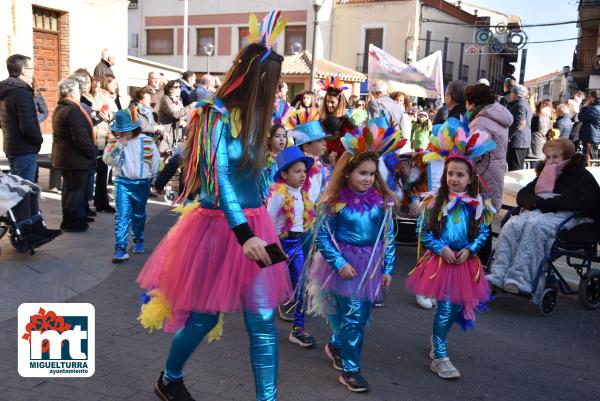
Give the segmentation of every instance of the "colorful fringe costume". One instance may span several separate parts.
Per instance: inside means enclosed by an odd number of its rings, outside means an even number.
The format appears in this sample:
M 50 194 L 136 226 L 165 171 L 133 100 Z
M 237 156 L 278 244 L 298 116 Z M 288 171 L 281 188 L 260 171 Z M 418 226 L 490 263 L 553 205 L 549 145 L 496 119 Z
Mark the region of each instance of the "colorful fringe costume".
M 243 311 L 250 342 L 250 351 L 256 389 L 256 399 L 260 401 L 276 401 L 278 348 L 273 309 L 292 295 L 286 266 L 282 263 L 263 268 L 243 254 L 242 243 L 255 236 L 270 244 L 278 241 L 272 222 L 262 202 L 260 187 L 261 174 L 247 168 L 239 169 L 245 149 L 239 137 L 241 130 L 239 109 L 227 110 L 218 98 L 198 102 L 187 129 L 193 145 L 186 168 L 185 189 L 180 199 L 186 199 L 196 183 L 200 183 L 200 192 L 197 202 L 187 206 L 178 222 L 162 240 L 146 263 L 137 280 L 141 287 L 149 291 L 150 301 L 142 309 L 141 321 L 155 329 L 163 328 L 167 331 L 176 331 L 167 362 L 164 376 L 169 382 L 181 379 L 185 363 L 207 334 L 210 339 L 218 336 L 222 313 Z M 256 55 L 255 63 L 261 62 L 272 53 L 271 44 L 275 36 L 285 25 L 285 21 L 279 22 L 279 12 L 272 11 L 259 25 L 253 14 L 250 19 L 250 41 L 262 43 L 268 50 L 264 56 Z M 234 89 L 242 83 L 236 81 L 229 87 Z M 152 316 L 160 312 L 163 316 Z

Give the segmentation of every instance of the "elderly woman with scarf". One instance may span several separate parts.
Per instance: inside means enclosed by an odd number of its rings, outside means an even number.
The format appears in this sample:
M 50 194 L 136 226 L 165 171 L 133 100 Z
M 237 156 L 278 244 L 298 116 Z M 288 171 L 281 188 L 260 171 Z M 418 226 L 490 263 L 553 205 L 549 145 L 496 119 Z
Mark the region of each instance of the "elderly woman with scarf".
M 565 137 L 545 142 L 543 149 L 546 159 L 538 165 L 537 171 L 540 175 L 517 193 L 517 202 L 520 207 L 526 210 L 519 215 L 511 218 L 504 226 L 497 241 L 496 256 L 492 265 L 492 274 L 487 278 L 490 283 L 511 293 L 530 292 L 540 263 L 555 237 L 558 225 L 573 212 L 579 215 L 564 227 L 569 229 L 576 225 L 590 222 L 590 217 L 598 221 L 599 214 L 597 207 L 600 201 L 600 187 L 594 177 L 585 167 L 585 156 L 575 153 L 575 148 L 572 142 Z M 538 303 L 544 286 L 538 285 L 533 301 Z

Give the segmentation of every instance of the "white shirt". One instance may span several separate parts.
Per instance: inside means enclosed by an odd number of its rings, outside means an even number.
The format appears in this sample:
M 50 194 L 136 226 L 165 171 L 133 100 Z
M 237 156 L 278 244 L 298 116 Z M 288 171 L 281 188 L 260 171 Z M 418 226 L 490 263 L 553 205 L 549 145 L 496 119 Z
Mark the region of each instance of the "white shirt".
M 159 168 L 160 160 L 160 156 L 157 148 L 152 139 L 143 134 L 141 134 L 130 140 L 124 145 L 118 142 L 110 142 L 106 147 L 103 154 L 103 161 L 108 165 L 112 166 L 114 170 L 114 176 L 121 177 L 134 180 L 139 179 L 146 179 L 156 177 Z M 152 154 L 152 159 L 150 163 L 145 162 L 144 157 L 145 147 L 150 147 Z
M 284 196 L 277 192 L 272 192 L 267 201 L 267 209 L 271 217 L 275 227 L 276 235 L 281 236 L 287 217 L 285 213 L 281 211 L 284 200 Z M 300 188 L 292 188 L 286 184 L 285 186 L 292 197 L 294 201 L 293 224 L 290 231 L 297 232 L 304 232 L 304 203 L 302 194 Z

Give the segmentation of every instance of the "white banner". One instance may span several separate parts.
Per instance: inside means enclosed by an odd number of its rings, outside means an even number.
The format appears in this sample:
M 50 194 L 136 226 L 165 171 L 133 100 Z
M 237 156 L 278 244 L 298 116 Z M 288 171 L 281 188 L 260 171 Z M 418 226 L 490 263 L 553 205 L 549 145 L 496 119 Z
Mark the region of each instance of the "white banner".
M 374 45 L 370 44 L 369 47 L 368 70 L 368 75 L 369 83 L 379 79 L 388 81 L 388 85 L 390 92 L 397 91 L 401 91 L 410 96 L 414 96 L 434 99 L 443 97 L 442 51 L 437 51 L 428 56 L 423 59 L 409 65 L 402 62 Z

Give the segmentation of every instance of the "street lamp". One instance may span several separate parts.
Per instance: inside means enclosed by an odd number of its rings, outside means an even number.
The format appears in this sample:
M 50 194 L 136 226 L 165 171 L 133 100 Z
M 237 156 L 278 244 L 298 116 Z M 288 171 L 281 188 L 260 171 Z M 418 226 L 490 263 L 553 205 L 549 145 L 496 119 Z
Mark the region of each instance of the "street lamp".
M 213 53 L 214 49 L 214 45 L 212 43 L 208 43 L 203 46 L 203 50 L 205 54 L 207 57 L 207 74 L 210 74 L 210 58 Z
M 310 81 L 310 91 L 314 93 L 316 74 L 316 39 L 318 23 L 318 13 L 323 3 L 323 0 L 312 0 L 312 4 L 314 12 L 314 25 L 313 29 L 312 52 L 311 72 Z
M 303 48 L 302 44 L 298 42 L 294 42 L 291 46 L 291 50 L 292 54 L 296 55 L 301 53 L 303 49 Z

